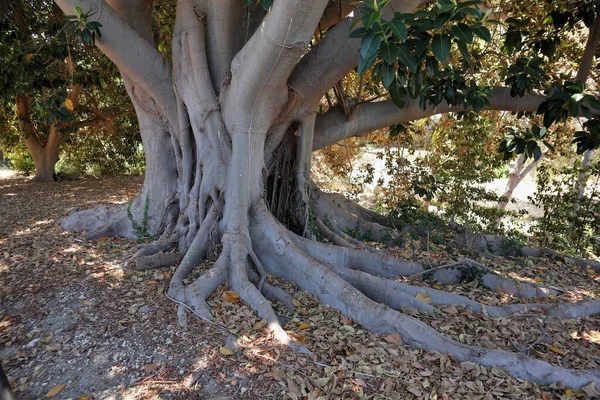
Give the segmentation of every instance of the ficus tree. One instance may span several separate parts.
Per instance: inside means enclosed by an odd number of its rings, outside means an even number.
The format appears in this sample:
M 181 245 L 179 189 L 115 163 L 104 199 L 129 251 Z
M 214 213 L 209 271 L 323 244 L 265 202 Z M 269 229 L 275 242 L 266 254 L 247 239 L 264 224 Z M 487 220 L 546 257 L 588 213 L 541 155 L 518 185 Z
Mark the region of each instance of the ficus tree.
M 59 159 L 59 150 L 69 135 L 79 132 L 85 134 L 90 131 L 114 131 L 119 119 L 133 114 L 132 107 L 124 91 L 115 67 L 92 45 L 98 30 L 98 22 L 91 22 L 87 30 L 78 29 L 88 17 L 79 9 L 68 19 L 53 2 L 44 0 L 3 2 L 0 6 L 0 89 L 3 94 L 0 101 L 0 123 L 3 127 L 0 137 L 0 143 L 7 151 L 14 148 L 23 140 L 35 166 L 34 181 L 53 181 L 55 177 L 55 166 Z M 117 132 L 125 136 L 131 132 Z M 78 46 L 78 41 L 88 45 Z
M 362 2 L 355 11 L 346 13 L 348 3 L 325 0 L 278 0 L 267 2 L 177 0 L 174 25 L 165 35 L 155 30 L 165 25 L 154 22 L 152 0 L 54 0 L 67 15 L 77 7 L 101 25 L 96 44 L 119 69 L 137 113 L 146 156 L 146 176 L 142 190 L 132 203 L 75 212 L 62 220 L 63 227 L 90 230 L 90 238 L 111 235 L 135 236 L 141 232 L 156 236 L 156 241 L 138 251 L 133 260 L 141 267 L 171 262 L 176 258 L 160 253 L 173 248 L 182 256 L 167 293 L 179 306 L 179 319 L 184 324 L 188 308 L 203 318 L 212 318 L 207 296 L 225 282 L 266 321 L 275 338 L 302 352 L 307 350 L 289 339 L 267 299 L 280 300 L 293 307 L 289 294 L 266 280 L 268 273 L 292 282 L 376 333 L 399 333 L 406 344 L 452 354 L 457 359 L 503 368 L 514 376 L 545 385 L 560 381 L 576 388 L 600 381 L 599 371 L 576 371 L 507 351 L 481 348 L 458 343 L 398 309 L 409 307 L 433 314 L 439 304 L 463 304 L 470 310 L 496 317 L 527 311 L 565 319 L 599 312 L 598 301 L 553 306 L 539 303 L 492 307 L 444 291 L 402 284 L 390 278 L 423 272 L 423 266 L 381 253 L 345 233 L 351 230 L 382 240 L 393 239 L 395 232 L 384 225 L 385 219 L 341 197 L 321 192 L 311 181 L 311 153 L 332 143 L 388 126 L 441 113 L 495 109 L 544 113 L 546 125 L 556 123 L 576 113 L 594 120 L 597 101 L 583 86 L 564 82 L 544 95 L 533 91 L 546 85 L 544 65 L 548 58 L 560 56 L 554 34 L 563 30 L 583 30 L 581 22 L 597 21 L 598 2 L 554 2 L 537 5 L 522 19 L 493 23 L 493 12 L 483 12 L 478 1 L 387 0 Z M 345 99 L 319 114 L 322 97 L 355 69 L 360 76 L 370 69 L 389 93 L 390 101 L 365 101 Z M 492 36 L 489 26 L 504 30 L 505 55 L 516 62 L 504 71 L 508 88 L 478 84 L 478 65 Z M 551 288 L 521 284 L 486 273 L 484 285 L 527 298 L 539 298 L 553 293 Z M 215 265 L 191 283 L 186 281 L 197 264 L 217 251 Z M 596 132 L 590 124 L 581 146 L 592 147 Z M 315 228 L 336 245 L 311 239 Z M 422 301 L 416 294 L 427 293 L 431 302 Z M 527 249 L 527 254 L 541 254 L 537 249 Z M 506 12 L 519 13 L 508 6 Z

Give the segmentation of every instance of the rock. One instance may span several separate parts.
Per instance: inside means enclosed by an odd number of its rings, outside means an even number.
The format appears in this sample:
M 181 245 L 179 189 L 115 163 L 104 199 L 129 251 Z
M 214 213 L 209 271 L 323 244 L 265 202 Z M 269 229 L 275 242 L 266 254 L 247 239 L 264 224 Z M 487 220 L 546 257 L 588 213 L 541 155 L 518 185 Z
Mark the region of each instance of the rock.
M 145 306 L 140 307 L 138 311 L 143 314 L 145 314 L 151 312 L 151 308 L 147 305 L 143 305 Z
M 239 345 L 237 341 L 237 337 L 233 336 L 234 335 L 229 335 L 227 338 L 225 347 L 226 347 L 233 351 L 234 353 L 238 351 L 239 349 Z

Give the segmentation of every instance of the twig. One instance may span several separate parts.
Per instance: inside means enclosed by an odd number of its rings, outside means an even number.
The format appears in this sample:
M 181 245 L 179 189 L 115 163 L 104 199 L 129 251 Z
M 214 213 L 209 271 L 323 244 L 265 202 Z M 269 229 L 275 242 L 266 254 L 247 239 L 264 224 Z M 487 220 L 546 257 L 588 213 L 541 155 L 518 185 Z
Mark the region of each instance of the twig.
M 434 271 L 454 267 L 462 267 L 473 266 L 490 271 L 490 268 L 474 260 L 467 258 L 465 258 L 452 263 L 446 264 L 417 273 L 409 276 L 409 280 L 415 277 L 424 275 Z

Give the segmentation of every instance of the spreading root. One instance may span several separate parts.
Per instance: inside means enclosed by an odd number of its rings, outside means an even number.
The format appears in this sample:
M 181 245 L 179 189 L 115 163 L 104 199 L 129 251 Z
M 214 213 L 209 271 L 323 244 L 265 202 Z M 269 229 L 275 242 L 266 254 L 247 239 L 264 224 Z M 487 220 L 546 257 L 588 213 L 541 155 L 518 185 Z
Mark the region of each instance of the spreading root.
M 516 378 L 544 385 L 561 383 L 571 388 L 581 388 L 591 384 L 600 385 L 600 372 L 596 370 L 574 370 L 509 351 L 483 348 L 464 344 L 442 334 L 423 322 L 402 312 L 407 308 L 431 315 L 438 315 L 440 306 L 461 305 L 472 312 L 494 318 L 517 316 L 530 316 L 543 319 L 556 318 L 572 319 L 600 313 L 600 300 L 561 304 L 525 303 L 497 306 L 485 305 L 465 296 L 409 283 L 414 280 L 448 269 L 460 274 L 461 270 L 479 270 L 480 283 L 493 291 L 500 291 L 525 299 L 538 299 L 559 294 L 563 289 L 521 282 L 495 275 L 491 269 L 471 259 L 465 259 L 427 271 L 421 264 L 396 258 L 346 234 L 342 226 L 349 224 L 390 233 L 389 228 L 356 215 L 346 208 L 331 207 L 319 210 L 328 220 L 321 219 L 317 210 L 316 226 L 331 245 L 296 235 L 283 226 L 272 214 L 265 203 L 260 201 L 251 208 L 246 229 L 226 230 L 222 222 L 223 214 L 219 203 L 211 203 L 190 239 L 189 232 L 175 228 L 137 253 L 131 260 L 140 270 L 178 264 L 167 295 L 179 305 L 178 316 L 181 324 L 187 324 L 187 309 L 206 321 L 214 319 L 206 299 L 224 282 L 264 320 L 276 339 L 299 352 L 310 353 L 304 346 L 291 340 L 268 300 L 282 302 L 293 314 L 294 307 L 291 295 L 279 287 L 269 284 L 266 278 L 270 275 L 295 283 L 299 288 L 313 294 L 322 302 L 338 310 L 366 328 L 380 334 L 399 334 L 406 345 L 453 355 L 456 360 L 474 362 L 484 366 L 501 368 Z M 216 255 L 216 261 L 203 275 L 194 278 L 193 272 L 202 262 Z M 173 251 L 185 248 L 183 259 Z M 402 282 L 395 279 L 405 277 Z

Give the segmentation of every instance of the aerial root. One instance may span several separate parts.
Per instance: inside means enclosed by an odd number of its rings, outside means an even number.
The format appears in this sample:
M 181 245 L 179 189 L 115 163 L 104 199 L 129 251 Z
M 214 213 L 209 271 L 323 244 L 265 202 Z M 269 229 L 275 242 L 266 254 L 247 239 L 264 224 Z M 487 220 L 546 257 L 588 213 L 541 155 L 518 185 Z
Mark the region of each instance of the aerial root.
M 343 269 L 330 269 L 310 255 L 297 245 L 301 240 L 292 239 L 291 234 L 274 219 L 270 215 L 266 207 L 258 205 L 252 210 L 251 235 L 255 247 L 267 272 L 297 284 L 301 290 L 305 290 L 316 296 L 324 303 L 330 305 L 366 328 L 378 333 L 386 334 L 399 333 L 406 345 L 449 354 L 460 362 L 467 361 L 474 362 L 487 367 L 495 366 L 504 370 L 516 378 L 544 385 L 562 382 L 569 388 L 581 388 L 593 383 L 600 384 L 600 372 L 595 370 L 573 370 L 508 351 L 487 349 L 463 344 L 443 335 L 419 320 L 394 310 L 387 306 L 366 296 L 352 284 L 343 278 L 353 279 L 356 284 L 360 283 L 367 275 L 353 276 Z M 434 292 L 428 291 L 431 297 L 431 303 L 446 301 L 454 295 L 440 291 Z M 577 303 L 570 311 L 585 309 L 590 312 L 598 310 L 598 302 Z M 562 313 L 557 306 L 543 306 L 538 310 L 557 315 Z M 423 288 L 406 285 L 402 288 L 404 293 L 412 292 L 416 296 Z M 393 288 L 400 288 L 399 283 L 390 281 Z M 488 316 L 493 313 L 494 308 L 486 307 Z M 514 311 L 510 305 L 503 310 Z M 472 301 L 471 306 L 482 306 Z M 453 300 L 465 300 L 454 296 Z

